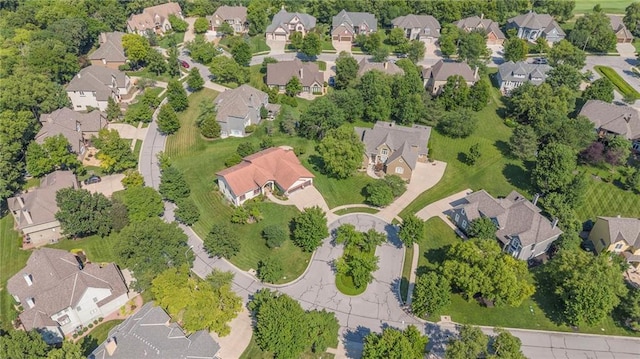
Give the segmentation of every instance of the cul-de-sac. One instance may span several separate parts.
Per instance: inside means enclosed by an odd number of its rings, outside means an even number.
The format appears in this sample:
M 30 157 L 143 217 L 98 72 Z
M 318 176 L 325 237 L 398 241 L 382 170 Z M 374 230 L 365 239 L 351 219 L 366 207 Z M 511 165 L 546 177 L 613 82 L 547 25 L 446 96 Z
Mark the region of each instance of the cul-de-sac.
M 484 359 L 632 359 L 640 357 L 640 1 L 612 0 L 0 0 L 0 359 Z

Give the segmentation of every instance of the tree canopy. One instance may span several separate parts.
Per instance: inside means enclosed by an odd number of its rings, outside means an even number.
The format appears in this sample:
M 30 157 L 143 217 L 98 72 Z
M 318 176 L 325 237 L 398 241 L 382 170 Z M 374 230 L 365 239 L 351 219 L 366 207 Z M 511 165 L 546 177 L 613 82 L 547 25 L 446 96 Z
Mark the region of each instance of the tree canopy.
M 335 85 L 336 89 L 345 89 L 351 85 L 357 77 L 358 67 L 358 63 L 349 53 L 342 51 L 336 60 L 336 66 Z
M 164 207 L 161 196 L 157 191 L 150 187 L 142 186 L 134 186 L 128 188 L 119 195 L 119 197 L 127 208 L 127 210 L 130 221 L 146 221 L 148 218 L 161 216 L 164 212 Z
M 364 145 L 358 138 L 356 134 L 350 126 L 343 126 L 338 128 L 328 130 L 326 136 L 322 139 L 317 148 L 319 154 L 322 158 L 323 164 L 323 170 L 329 175 L 336 178 L 347 178 L 354 174 L 361 165 L 363 160 L 364 152 Z
M 127 169 L 134 168 L 137 164 L 137 160 L 132 151 L 128 142 L 120 137 L 119 133 L 115 130 L 101 129 L 98 134 L 98 137 L 93 140 L 94 145 L 100 150 L 96 156 L 97 158 L 101 160 L 100 167 L 107 173 L 114 173 L 121 172 Z
M 382 334 L 374 333 L 368 334 L 364 339 L 364 344 L 362 356 L 363 359 L 377 359 L 381 358 L 396 359 L 420 359 L 424 358 L 427 344 L 430 339 L 426 336 L 421 334 L 417 328 L 413 325 L 409 325 L 405 330 L 401 330 L 391 327 L 384 327 Z
M 26 156 L 26 169 L 33 177 L 41 177 L 56 170 L 76 170 L 82 167 L 81 163 L 77 158 L 77 154 L 70 151 L 71 146 L 66 138 L 61 134 L 47 138 L 40 144 L 34 141 L 28 146 Z
M 451 287 L 448 279 L 444 276 L 439 275 L 435 272 L 431 271 L 420 275 L 416 279 L 411 304 L 411 308 L 414 314 L 423 318 L 434 313 L 443 307 L 449 304 L 451 299 Z
M 313 207 L 307 208 L 302 212 L 292 219 L 292 239 L 296 245 L 297 245 L 305 251 L 309 252 L 313 251 L 322 244 L 323 239 L 329 237 L 326 215 L 320 207 Z
M 339 106 L 330 98 L 325 96 L 317 99 L 312 102 L 306 110 L 302 113 L 300 117 L 298 133 L 306 138 L 315 139 L 323 139 L 328 131 L 340 127 L 345 121 L 345 114 Z
M 93 234 L 98 234 L 102 236 L 109 234 L 112 226 L 110 213 L 112 205 L 110 200 L 100 193 L 92 193 L 84 189 L 62 188 L 56 194 L 56 202 L 59 209 L 55 216 L 60 223 L 64 235 L 72 238 L 83 237 Z
M 402 218 L 402 223 L 400 228 L 399 237 L 404 244 L 408 247 L 413 245 L 413 243 L 422 241 L 425 235 L 424 231 L 425 225 L 423 221 L 413 214 L 410 214 Z
M 610 21 L 605 12 L 599 9 L 599 7 L 595 7 L 591 13 L 584 14 L 584 16 L 578 18 L 573 29 L 569 34 L 568 38 L 576 47 L 594 52 L 605 53 L 615 51 L 617 41 L 616 36 L 611 27 Z
M 217 256 L 226 258 L 230 258 L 236 254 L 240 249 L 241 245 L 236 231 L 233 231 L 229 225 L 214 225 L 209 233 L 203 241 L 204 247 L 207 252 L 210 256 Z

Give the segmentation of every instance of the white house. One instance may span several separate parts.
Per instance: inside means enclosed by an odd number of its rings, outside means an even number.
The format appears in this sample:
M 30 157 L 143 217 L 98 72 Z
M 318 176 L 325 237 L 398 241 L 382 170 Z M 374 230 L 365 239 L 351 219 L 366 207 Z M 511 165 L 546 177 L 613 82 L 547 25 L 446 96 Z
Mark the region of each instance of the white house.
M 287 195 L 297 190 L 302 189 L 313 184 L 314 175 L 301 164 L 291 148 L 272 147 L 245 157 L 241 163 L 217 173 L 218 185 L 220 190 L 230 202 L 236 205 L 241 205 L 248 200 L 270 191 L 275 191 Z
M 19 316 L 20 321 L 25 330 L 38 329 L 48 343 L 60 342 L 65 335 L 71 334 L 79 327 L 87 326 L 95 320 L 106 317 L 116 311 L 128 301 L 128 290 L 121 272 L 115 264 L 99 265 L 91 263 L 84 263 L 75 255 L 67 251 L 49 248 L 42 248 L 33 251 L 27 262 L 27 266 L 8 280 L 7 289 L 17 303 L 21 304 L 24 310 Z
M 108 98 L 111 97 L 117 102 L 128 95 L 132 88 L 132 84 L 128 75 L 122 71 L 100 66 L 89 66 L 81 70 L 69 83 L 66 88 L 66 92 L 72 103 L 74 111 L 86 111 L 89 106 L 105 112 L 108 102 Z

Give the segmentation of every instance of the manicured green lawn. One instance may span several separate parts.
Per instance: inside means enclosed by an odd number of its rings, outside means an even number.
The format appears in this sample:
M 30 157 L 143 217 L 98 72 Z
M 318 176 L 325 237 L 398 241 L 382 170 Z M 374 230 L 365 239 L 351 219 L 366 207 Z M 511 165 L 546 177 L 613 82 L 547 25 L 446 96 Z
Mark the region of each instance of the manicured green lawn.
M 82 346 L 83 350 L 85 356 L 88 356 L 94 350 L 103 342 L 106 340 L 110 330 L 116 326 L 123 322 L 123 320 L 111 320 L 113 321 L 103 322 L 98 326 L 93 329 L 87 336 L 83 338 Z
M 185 33 L 183 32 L 176 32 L 169 34 L 162 37 L 158 42 L 158 46 L 162 47 L 162 48 L 166 49 L 170 48 L 170 43 L 171 39 L 175 39 L 175 44 L 179 44 L 183 42 L 184 40 Z
M 606 13 L 624 14 L 626 7 L 631 4 L 632 0 L 576 0 L 575 3 L 576 3 L 574 11 L 575 14 L 579 14 L 586 13 L 591 11 L 595 5 L 599 4 Z
M 113 251 L 113 241 L 116 239 L 112 236 L 103 238 L 99 236 L 96 235 L 76 240 L 65 239 L 53 245 L 47 247 L 70 251 L 75 250 L 83 250 L 87 256 L 88 260 L 95 263 L 108 262 L 117 262 L 117 258 Z
M 374 214 L 378 212 L 379 212 L 379 210 L 375 208 L 363 207 L 351 207 L 353 208 L 349 208 L 341 209 L 335 212 L 336 215 L 340 215 L 341 216 L 346 214 L 355 213 L 365 213 Z
M 25 190 L 27 190 L 31 188 L 38 187 L 40 184 L 41 179 L 40 178 L 32 177 L 23 184 L 22 188 Z
M 326 71 L 327 64 L 325 63 L 327 62 L 321 61 L 315 61 L 315 62 L 318 66 L 320 71 Z
M 255 341 L 255 337 L 256 336 L 252 335 L 251 341 L 245 350 L 240 357 L 240 359 L 273 359 L 274 357 L 272 353 L 262 351 Z M 335 357 L 333 354 L 327 353 L 317 353 L 308 352 L 301 354 L 300 359 L 331 359 Z M 333 348 L 337 347 L 338 343 L 337 337 L 335 343 L 330 344 Z
M 632 96 L 638 100 L 640 97 L 640 93 L 631 85 L 627 82 L 617 73 L 615 69 L 605 66 L 600 66 L 594 66 L 594 68 L 600 75 L 605 77 L 609 79 L 613 84 L 620 94 L 624 96 Z
M 346 275 L 340 274 L 336 275 L 335 283 L 338 290 L 342 293 L 351 296 L 355 296 L 364 293 L 367 287 L 366 285 L 359 288 L 354 285 L 352 277 Z
M 7 214 L 0 219 L 0 328 L 7 330 L 11 327 L 11 321 L 17 317 L 17 314 L 13 307 L 15 302 L 6 289 L 6 284 L 8 280 L 25 266 L 30 253 L 21 249 L 21 239 L 16 231 L 13 230 L 14 219 L 11 214 Z
M 485 189 L 494 196 L 505 196 L 514 189 L 525 195 L 531 196 L 530 181 L 528 172 L 522 162 L 507 157 L 507 146 L 512 129 L 503 124 L 503 120 L 498 116 L 497 111 L 501 110 L 502 105 L 497 89 L 493 89 L 493 96 L 486 108 L 476 114 L 479 118 L 477 130 L 469 138 L 459 139 L 453 139 L 440 134 L 436 129 L 432 130 L 430 139 L 431 157 L 437 160 L 447 162 L 447 166 L 444 176 L 437 185 L 422 194 L 401 212 L 401 216 L 410 213 L 415 213 L 429 204 L 435 201 L 468 188 L 475 190 Z M 480 147 L 481 156 L 474 166 L 467 165 L 460 161 L 462 153 L 468 152 L 470 147 L 477 143 Z
M 449 315 L 455 322 L 468 324 L 545 330 L 573 332 L 573 329 L 563 324 L 557 324 L 551 319 L 553 307 L 552 297 L 551 293 L 546 293 L 537 286 L 538 292 L 532 298 L 525 300 L 519 307 L 501 307 L 487 308 L 474 301 L 470 302 L 465 300 L 458 294 L 452 294 L 450 304 L 426 319 L 433 321 L 439 321 L 441 315 Z M 425 271 L 436 270 L 444 260 L 447 247 L 456 242 L 461 240 L 449 226 L 441 218 L 431 218 L 426 222 L 425 231 L 425 239 L 419 243 L 420 249 L 420 255 L 417 272 L 421 273 Z M 611 318 L 607 318 L 604 322 L 592 327 L 581 327 L 579 331 L 585 333 L 593 333 L 615 335 L 640 335 L 640 333 L 631 333 L 615 325 Z M 533 270 L 535 276 L 540 269 Z
M 141 140 L 137 140 L 135 145 L 134 148 L 134 155 L 136 159 L 140 157 L 139 156 L 141 149 L 143 141 Z
M 589 219 L 595 221 L 597 216 L 616 216 L 640 218 L 640 196 L 630 191 L 622 189 L 613 183 L 594 178 L 591 174 L 591 172 L 587 172 L 587 186 L 583 204 L 576 209 L 576 214 L 581 221 L 585 221 Z
M 411 271 L 411 267 L 414 253 L 413 246 L 405 247 L 405 255 L 402 272 L 402 276 L 400 284 L 400 294 L 403 302 L 407 301 L 407 293 L 409 285 L 409 280 Z

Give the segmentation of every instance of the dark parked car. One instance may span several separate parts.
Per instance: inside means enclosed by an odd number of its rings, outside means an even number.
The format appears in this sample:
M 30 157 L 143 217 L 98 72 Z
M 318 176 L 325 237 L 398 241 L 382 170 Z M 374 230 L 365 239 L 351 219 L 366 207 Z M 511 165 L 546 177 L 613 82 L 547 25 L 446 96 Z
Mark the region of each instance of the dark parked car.
M 548 60 L 545 58 L 538 57 L 533 60 L 533 64 L 540 64 L 544 65 L 548 64 Z
M 399 53 L 401 54 L 397 54 L 397 58 L 401 59 L 402 58 L 408 58 L 408 54 L 404 53 Z
M 101 182 L 101 178 L 100 177 L 96 175 L 93 175 L 88 178 L 84 180 L 84 184 L 87 185 Z
M 187 69 L 190 67 L 189 63 L 187 61 L 181 60 L 183 61 L 180 61 L 181 66 Z

